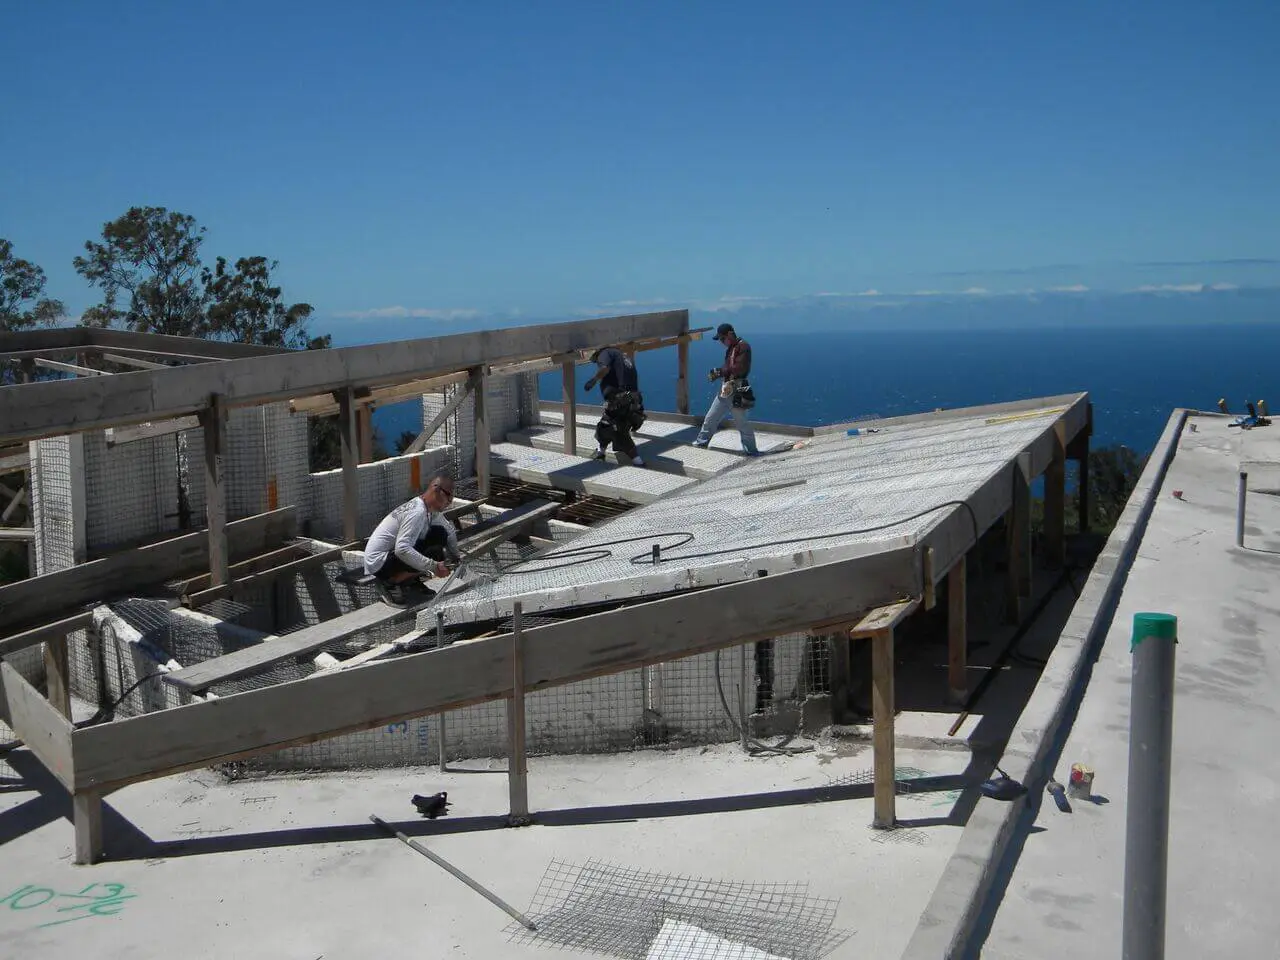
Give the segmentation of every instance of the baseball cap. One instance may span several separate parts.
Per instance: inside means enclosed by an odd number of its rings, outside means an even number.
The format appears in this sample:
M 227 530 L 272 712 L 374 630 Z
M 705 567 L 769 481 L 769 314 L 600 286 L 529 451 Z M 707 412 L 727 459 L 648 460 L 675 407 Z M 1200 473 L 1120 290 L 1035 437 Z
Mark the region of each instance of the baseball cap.
M 732 325 L 728 323 L 722 323 L 717 328 L 716 334 L 713 338 L 714 340 L 719 341 L 728 333 L 735 332 Z

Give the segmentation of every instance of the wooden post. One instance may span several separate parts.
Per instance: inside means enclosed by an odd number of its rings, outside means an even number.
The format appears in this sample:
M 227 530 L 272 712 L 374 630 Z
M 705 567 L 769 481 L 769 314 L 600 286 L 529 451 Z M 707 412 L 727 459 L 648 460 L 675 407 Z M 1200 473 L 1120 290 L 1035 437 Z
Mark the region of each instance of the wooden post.
M 203 433 L 204 450 L 206 515 L 209 541 L 209 560 L 212 586 L 221 586 L 229 581 L 229 562 L 225 530 L 226 518 L 226 497 L 223 472 L 223 460 L 225 452 L 227 412 L 222 396 L 216 394 L 211 396 L 208 408 L 200 413 L 199 418 Z
M 563 414 L 564 430 L 563 452 L 570 455 L 577 455 L 576 420 L 576 363 L 572 360 L 567 360 L 562 363 Z
M 1044 510 L 1044 552 L 1046 565 L 1051 569 L 1060 569 L 1065 563 L 1065 521 L 1066 465 L 1065 426 L 1060 422 L 1054 427 L 1054 438 L 1051 459 L 1044 476 L 1045 489 Z
M 948 699 L 953 704 L 964 704 L 968 695 L 967 672 L 967 555 L 961 555 L 947 576 L 948 618 Z
M 102 795 L 98 790 L 77 791 L 73 795 L 73 817 L 75 841 L 75 851 L 74 862 L 79 865 L 93 864 L 99 861 L 103 856 Z
M 922 559 L 923 591 L 924 610 L 932 610 L 936 604 L 935 561 L 935 551 L 933 547 L 926 547 L 923 552 Z
M 1030 476 L 1030 452 L 1022 452 L 1015 462 L 1013 474 L 1012 502 L 1008 514 L 1008 574 L 1006 600 L 1006 617 L 1009 623 L 1020 623 L 1022 600 L 1031 596 Z
M 489 496 L 491 491 L 490 437 L 487 410 L 487 369 L 484 365 L 472 368 L 474 404 L 475 466 L 479 496 Z
M 873 742 L 874 803 L 873 828 L 890 829 L 896 825 L 896 776 L 894 735 L 895 717 L 894 694 L 894 630 L 889 629 L 879 631 L 873 635 Z
M 368 463 L 373 461 L 373 426 L 372 419 L 373 409 L 371 404 L 363 404 L 358 407 L 357 417 L 359 442 L 359 463 Z
M 513 655 L 513 692 L 507 708 L 509 760 L 509 793 L 510 811 L 507 823 L 512 826 L 526 825 L 529 821 L 527 786 L 527 771 L 525 747 L 526 728 L 525 705 L 524 662 L 522 631 L 522 604 L 516 600 L 513 609 L 512 651 Z
M 68 639 L 65 634 L 47 640 L 44 647 L 44 659 L 48 696 L 50 703 L 65 717 L 70 721 L 71 715 L 70 676 L 68 658 Z
M 341 444 L 343 500 L 343 538 L 346 543 L 357 539 L 359 520 L 358 428 L 353 388 L 347 387 L 338 391 L 340 440 Z
M 829 634 L 826 639 L 830 646 L 830 667 L 829 680 L 831 703 L 831 718 L 834 725 L 843 725 L 853 722 L 853 712 L 851 708 L 851 641 L 844 632 Z
M 689 346 L 690 340 L 687 335 L 679 338 L 677 346 L 678 366 L 678 376 L 676 390 L 676 399 L 677 413 L 689 415 L 689 397 L 688 374 Z

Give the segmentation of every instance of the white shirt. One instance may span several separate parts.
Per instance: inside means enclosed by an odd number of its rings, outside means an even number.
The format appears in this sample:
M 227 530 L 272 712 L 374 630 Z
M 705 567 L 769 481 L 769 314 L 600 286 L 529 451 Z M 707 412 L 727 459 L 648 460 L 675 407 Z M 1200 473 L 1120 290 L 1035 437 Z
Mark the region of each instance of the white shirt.
M 429 525 L 443 526 L 447 535 L 447 549 L 450 555 L 455 557 L 459 555 L 455 527 L 443 514 L 430 511 L 421 497 L 415 497 L 395 509 L 380 522 L 367 541 L 364 554 L 364 568 L 366 573 L 373 573 L 380 569 L 392 553 L 411 567 L 423 573 L 434 573 L 436 562 L 419 553 L 415 545 L 425 534 Z

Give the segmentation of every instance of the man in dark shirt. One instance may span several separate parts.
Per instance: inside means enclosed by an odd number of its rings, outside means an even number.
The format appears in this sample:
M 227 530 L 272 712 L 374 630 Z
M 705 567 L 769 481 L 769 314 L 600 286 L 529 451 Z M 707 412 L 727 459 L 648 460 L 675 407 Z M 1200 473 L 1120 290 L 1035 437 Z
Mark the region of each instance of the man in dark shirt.
M 754 433 L 748 421 L 747 410 L 755 403 L 748 379 L 751 367 L 751 347 L 746 341 L 738 337 L 731 323 L 721 323 L 713 339 L 723 343 L 726 348 L 724 363 L 718 368 L 712 368 L 709 374 L 710 381 L 721 380 L 722 384 L 706 416 L 694 446 L 705 448 L 725 417 L 732 414 L 739 432 L 744 451 L 750 456 L 758 456 Z
M 633 360 L 616 347 L 607 347 L 594 352 L 591 359 L 598 367 L 597 371 L 583 387 L 589 393 L 599 382 L 605 409 L 595 431 L 597 447 L 592 459 L 604 460 L 607 446 L 612 443 L 616 451 L 629 457 L 635 467 L 644 467 L 645 463 L 637 454 L 636 445 L 630 434 L 641 426 L 645 419 L 643 400 L 638 384 L 638 376 Z

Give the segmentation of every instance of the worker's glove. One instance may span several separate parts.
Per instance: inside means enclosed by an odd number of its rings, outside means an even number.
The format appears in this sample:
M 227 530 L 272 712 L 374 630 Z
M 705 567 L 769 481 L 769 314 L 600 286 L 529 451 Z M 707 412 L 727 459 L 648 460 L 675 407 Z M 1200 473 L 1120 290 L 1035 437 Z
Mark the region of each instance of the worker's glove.
M 584 392 L 590 393 L 594 386 L 595 385 L 591 383 L 586 383 L 588 384 L 584 384 Z

